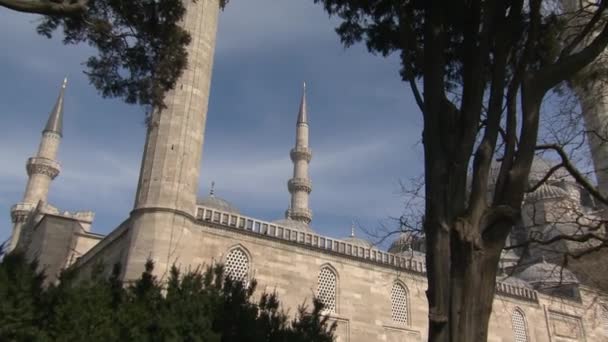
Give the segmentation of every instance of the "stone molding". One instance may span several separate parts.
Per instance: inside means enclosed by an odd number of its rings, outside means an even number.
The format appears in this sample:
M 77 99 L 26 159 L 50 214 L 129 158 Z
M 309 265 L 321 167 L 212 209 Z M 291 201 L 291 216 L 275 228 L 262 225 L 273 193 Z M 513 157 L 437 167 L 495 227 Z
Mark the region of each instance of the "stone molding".
M 46 175 L 52 179 L 55 179 L 60 172 L 60 164 L 56 161 L 47 158 L 37 157 L 32 157 L 27 160 L 26 169 L 29 177 L 34 174 L 42 174 Z

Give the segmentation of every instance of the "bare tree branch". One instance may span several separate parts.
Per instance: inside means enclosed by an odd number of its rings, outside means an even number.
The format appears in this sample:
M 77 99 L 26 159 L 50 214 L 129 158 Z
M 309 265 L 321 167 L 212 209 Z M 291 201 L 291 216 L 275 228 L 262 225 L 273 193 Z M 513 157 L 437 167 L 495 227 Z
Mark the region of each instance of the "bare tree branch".
M 59 15 L 68 16 L 77 15 L 85 12 L 87 8 L 88 0 L 0 0 L 0 6 L 8 8 L 15 11 L 48 15 Z

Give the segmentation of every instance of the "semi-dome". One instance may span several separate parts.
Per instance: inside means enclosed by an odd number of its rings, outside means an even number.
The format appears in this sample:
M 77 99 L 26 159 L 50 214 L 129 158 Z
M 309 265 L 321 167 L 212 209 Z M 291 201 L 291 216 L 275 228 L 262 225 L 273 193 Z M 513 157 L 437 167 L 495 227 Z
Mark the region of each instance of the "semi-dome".
M 312 229 L 307 223 L 290 219 L 286 218 L 287 219 L 282 219 L 271 222 L 279 226 L 281 226 L 292 229 L 298 230 L 309 233 L 316 233 Z
M 551 184 L 544 183 L 538 187 L 535 191 L 526 195 L 525 201 L 529 203 L 534 203 L 539 202 L 545 200 L 549 200 L 553 199 L 558 200 L 570 197 L 569 196 L 569 193 L 562 188 Z
M 567 269 L 555 264 L 547 262 L 543 260 L 543 261 L 530 266 L 516 276 L 517 277 L 531 284 L 561 284 L 565 285 L 570 284 L 579 284 L 578 280 L 574 274 Z

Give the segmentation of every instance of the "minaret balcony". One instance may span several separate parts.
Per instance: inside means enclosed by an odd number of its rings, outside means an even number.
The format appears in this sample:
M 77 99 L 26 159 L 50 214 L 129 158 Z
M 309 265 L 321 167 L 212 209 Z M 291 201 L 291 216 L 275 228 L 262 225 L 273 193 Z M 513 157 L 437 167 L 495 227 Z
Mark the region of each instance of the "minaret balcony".
M 298 191 L 304 191 L 310 194 L 312 190 L 312 184 L 310 180 L 305 178 L 293 178 L 288 181 L 288 189 L 290 193 L 292 193 Z
M 291 160 L 294 162 L 298 160 L 305 160 L 309 163 L 312 157 L 312 152 L 310 148 L 306 147 L 297 146 L 291 150 L 290 153 Z
M 311 210 L 307 208 L 291 208 L 287 210 L 287 217 L 291 218 L 293 220 L 304 222 L 308 224 L 312 221 L 312 210 Z
M 26 169 L 29 177 L 33 174 L 44 174 L 48 176 L 53 179 L 58 175 L 61 169 L 60 164 L 56 161 L 51 159 L 39 157 L 33 157 L 28 159 L 26 166 Z
M 12 220 L 14 223 L 19 222 L 25 222 L 30 212 L 32 212 L 35 208 L 34 204 L 28 203 L 19 203 L 12 206 L 10 211 Z

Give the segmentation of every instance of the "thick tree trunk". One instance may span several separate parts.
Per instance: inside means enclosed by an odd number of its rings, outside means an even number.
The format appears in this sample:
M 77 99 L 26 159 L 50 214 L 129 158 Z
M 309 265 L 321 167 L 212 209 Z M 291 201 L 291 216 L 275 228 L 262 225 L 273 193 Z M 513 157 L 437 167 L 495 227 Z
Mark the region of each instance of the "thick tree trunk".
M 451 324 L 451 341 L 487 341 L 489 319 L 492 311 L 495 286 L 495 280 L 500 250 L 462 250 L 454 254 L 453 260 L 451 288 L 452 299 L 450 308 Z

